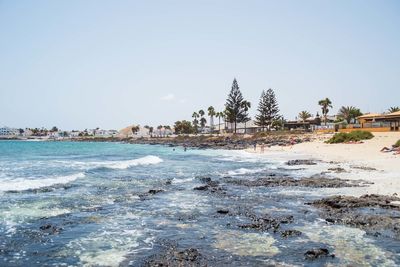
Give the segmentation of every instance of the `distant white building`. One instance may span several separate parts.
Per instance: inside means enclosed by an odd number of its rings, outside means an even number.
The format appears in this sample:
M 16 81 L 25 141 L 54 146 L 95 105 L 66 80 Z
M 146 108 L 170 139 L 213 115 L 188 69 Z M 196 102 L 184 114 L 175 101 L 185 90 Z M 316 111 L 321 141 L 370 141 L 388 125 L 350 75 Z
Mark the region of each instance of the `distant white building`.
M 79 136 L 81 132 L 80 131 L 76 131 L 74 130 L 68 133 L 68 134 L 70 138 L 79 137 Z
M 5 136 L 9 137 L 18 136 L 20 133 L 18 129 L 14 128 L 6 127 L 7 126 L 0 128 L 0 136 Z
M 97 137 L 113 137 L 119 134 L 119 132 L 115 130 L 111 130 L 95 129 L 97 130 L 93 130 L 94 136 Z
M 22 136 L 27 137 L 32 136 L 33 132 L 28 128 L 25 128 L 22 134 Z

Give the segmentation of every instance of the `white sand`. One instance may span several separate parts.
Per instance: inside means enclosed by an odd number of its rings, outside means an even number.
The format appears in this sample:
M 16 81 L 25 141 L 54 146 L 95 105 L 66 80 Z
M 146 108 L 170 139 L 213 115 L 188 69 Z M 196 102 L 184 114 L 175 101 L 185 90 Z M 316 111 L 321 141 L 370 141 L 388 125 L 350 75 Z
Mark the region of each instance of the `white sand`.
M 324 143 L 331 135 L 319 135 L 316 141 L 298 144 L 290 147 L 283 147 L 275 146 L 268 148 L 266 146 L 264 154 L 274 153 L 276 151 L 283 151 L 288 153 L 288 157 L 295 158 L 297 157 L 302 158 L 307 157 L 322 160 L 328 162 L 332 161 L 337 162 L 336 166 L 344 167 L 347 172 L 333 175 L 343 179 L 362 179 L 368 181 L 375 183 L 374 184 L 361 190 L 354 188 L 353 191 L 354 195 L 359 195 L 365 193 L 370 193 L 390 195 L 396 193 L 400 196 L 400 155 L 393 155 L 393 153 L 383 153 L 379 151 L 384 147 L 389 147 L 400 139 L 400 132 L 388 132 L 384 133 L 374 133 L 375 137 L 373 139 L 364 141 L 362 144 L 328 144 Z M 361 170 L 353 167 L 369 167 L 377 169 L 377 171 L 371 170 Z M 256 153 L 260 153 L 260 146 L 258 146 Z M 254 152 L 251 148 L 248 152 Z

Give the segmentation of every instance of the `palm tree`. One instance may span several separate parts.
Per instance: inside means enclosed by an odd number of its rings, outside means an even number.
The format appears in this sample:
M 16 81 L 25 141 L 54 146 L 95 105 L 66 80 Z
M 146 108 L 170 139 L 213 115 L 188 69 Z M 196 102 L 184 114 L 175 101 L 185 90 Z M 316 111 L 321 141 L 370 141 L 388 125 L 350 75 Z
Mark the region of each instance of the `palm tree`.
M 193 119 L 193 124 L 195 131 L 196 135 L 198 131 L 198 121 L 197 119 L 199 118 L 199 114 L 197 112 L 193 112 L 192 117 L 194 120 Z
M 221 112 L 216 112 L 216 115 L 215 115 L 218 119 L 218 125 L 219 129 L 218 130 L 218 135 L 220 132 L 220 122 L 221 118 L 223 115 L 223 113 Z
M 312 116 L 308 111 L 301 111 L 298 116 L 300 116 L 298 117 L 302 120 L 304 129 L 305 129 L 305 121 Z
M 214 128 L 214 117 L 216 114 L 215 110 L 213 106 L 210 106 L 208 109 L 208 116 L 210 116 L 210 124 L 211 132 L 213 132 Z
M 389 113 L 392 113 L 400 111 L 400 107 L 396 106 L 394 107 L 390 107 L 388 110 Z
M 224 126 L 226 130 L 228 127 L 228 123 L 230 120 L 231 115 L 229 110 L 225 108 L 224 112 L 223 110 Z M 232 122 L 231 125 L 231 129 L 233 128 L 232 126 Z
M 327 115 L 329 111 L 329 108 L 332 108 L 332 103 L 330 99 L 328 98 L 326 98 L 321 100 L 317 103 L 321 106 L 323 117 L 324 115 L 325 126 L 327 123 Z
M 338 114 L 339 117 L 347 121 L 347 123 L 350 123 L 351 121 L 351 119 L 355 118 L 360 113 L 359 109 L 356 108 L 352 106 L 342 106 L 339 111 Z
M 205 114 L 204 110 L 200 109 L 202 110 L 198 110 L 200 111 L 198 112 L 201 117 L 203 117 Z
M 251 107 L 251 103 L 248 101 L 244 100 L 242 103 L 242 108 L 244 109 L 245 113 L 245 118 L 243 120 L 245 124 L 244 134 L 246 134 L 246 125 L 249 120 L 250 122 L 250 116 L 249 118 L 247 111 L 248 113 L 248 111 Z
M 200 121 L 201 129 L 203 130 L 205 126 L 205 123 L 203 126 L 201 122 L 205 114 L 204 110 L 200 109 L 202 110 L 199 110 L 198 114 L 200 115 Z
M 207 122 L 206 118 L 202 117 L 201 116 L 200 123 L 201 127 L 203 130 Z

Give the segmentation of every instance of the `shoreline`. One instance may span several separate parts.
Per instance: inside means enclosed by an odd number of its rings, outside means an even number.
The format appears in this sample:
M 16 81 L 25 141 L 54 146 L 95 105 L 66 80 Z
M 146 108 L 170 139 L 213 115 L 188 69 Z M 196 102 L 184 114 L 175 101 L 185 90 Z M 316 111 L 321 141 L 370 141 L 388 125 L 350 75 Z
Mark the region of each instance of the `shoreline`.
M 305 158 L 330 163 L 341 171 L 332 173 L 333 176 L 342 179 L 358 180 L 361 179 L 373 184 L 361 190 L 355 188 L 349 191 L 349 195 L 359 195 L 363 193 L 370 194 L 380 194 L 387 195 L 400 194 L 400 155 L 393 155 L 393 153 L 384 153 L 379 151 L 384 147 L 389 147 L 400 139 L 400 133 L 392 132 L 374 133 L 375 137 L 360 144 L 329 144 L 323 143 L 329 136 L 317 138 L 310 142 L 307 142 L 287 147 L 276 147 L 278 146 L 265 147 L 265 152 L 261 154 L 261 149 L 258 145 L 256 152 L 254 149 L 245 149 L 246 152 L 262 156 L 267 155 L 271 156 L 275 153 L 287 153 L 287 156 L 293 158 Z

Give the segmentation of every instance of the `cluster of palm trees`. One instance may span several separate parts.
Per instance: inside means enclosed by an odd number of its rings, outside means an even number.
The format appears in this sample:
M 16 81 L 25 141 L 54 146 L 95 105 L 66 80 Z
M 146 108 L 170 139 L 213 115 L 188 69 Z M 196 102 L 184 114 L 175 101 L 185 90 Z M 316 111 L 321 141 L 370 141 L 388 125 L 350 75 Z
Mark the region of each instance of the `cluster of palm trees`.
M 204 117 L 205 113 L 202 109 L 197 112 L 193 112 L 192 116 L 193 120 L 193 126 L 196 133 L 198 132 L 199 124 L 200 122 L 201 129 L 205 129 L 204 128 L 207 122 L 206 118 Z
M 225 122 L 226 125 L 225 117 L 226 119 L 226 112 L 228 111 L 217 112 L 213 106 L 209 106 L 207 110 L 207 115 L 209 116 L 210 130 L 211 133 L 215 131 L 214 117 L 218 119 L 218 132 L 220 132 L 221 128 L 221 120 Z M 206 126 L 207 122 L 207 120 L 205 117 L 205 112 L 202 108 L 201 110 L 193 112 L 192 117 L 193 119 L 192 124 L 194 128 L 195 133 L 198 133 L 199 127 L 199 125 L 202 132 Z M 249 109 L 250 105 L 248 105 Z
M 339 110 L 337 115 L 338 119 L 339 120 L 347 122 L 349 124 L 353 121 L 358 117 L 363 115 L 363 114 L 360 109 L 353 106 L 342 106 Z M 324 123 L 327 124 L 327 116 L 329 112 L 329 109 L 333 107 L 332 104 L 331 100 L 328 98 L 327 98 L 320 100 L 318 103 L 321 107 L 323 118 Z M 303 110 L 305 111 L 301 111 L 298 115 L 299 118 L 303 123 L 305 125 L 306 120 L 312 117 L 311 113 L 307 111 Z M 400 107 L 396 106 L 392 107 L 391 106 L 388 110 L 389 113 L 400 111 Z

